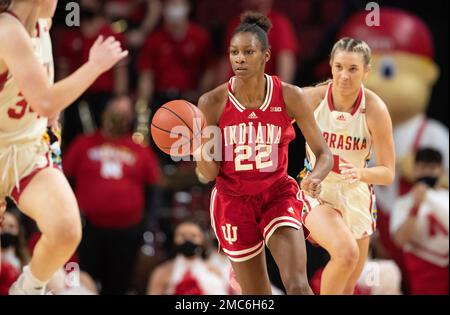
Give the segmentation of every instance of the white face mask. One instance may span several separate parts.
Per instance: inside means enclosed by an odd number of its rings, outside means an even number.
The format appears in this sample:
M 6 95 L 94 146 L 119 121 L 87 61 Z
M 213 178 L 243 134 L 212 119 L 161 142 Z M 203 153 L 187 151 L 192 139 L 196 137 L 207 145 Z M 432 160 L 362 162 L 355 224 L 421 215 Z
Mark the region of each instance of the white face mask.
M 184 5 L 180 4 L 172 4 L 174 5 L 169 5 L 165 8 L 164 13 L 164 17 L 167 22 L 178 22 L 183 21 L 187 18 L 189 11 L 188 7 Z

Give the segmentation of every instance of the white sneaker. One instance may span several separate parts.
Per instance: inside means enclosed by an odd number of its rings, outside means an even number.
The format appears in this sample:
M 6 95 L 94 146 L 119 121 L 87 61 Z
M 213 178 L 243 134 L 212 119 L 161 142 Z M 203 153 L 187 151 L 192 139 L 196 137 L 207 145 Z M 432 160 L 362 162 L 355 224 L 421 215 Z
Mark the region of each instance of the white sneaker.
M 17 280 L 12 284 L 9 290 L 9 295 L 45 295 L 45 286 L 41 288 L 37 288 L 33 290 L 28 291 L 28 292 L 24 290 L 23 285 L 22 287 L 24 275 L 22 273 Z

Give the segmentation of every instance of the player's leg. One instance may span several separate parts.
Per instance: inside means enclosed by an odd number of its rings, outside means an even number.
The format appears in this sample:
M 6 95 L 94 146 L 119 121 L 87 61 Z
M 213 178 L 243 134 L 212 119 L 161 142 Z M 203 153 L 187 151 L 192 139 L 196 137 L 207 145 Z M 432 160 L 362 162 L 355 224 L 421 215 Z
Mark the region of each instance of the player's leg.
M 348 280 L 350 276 L 355 269 L 358 262 L 359 256 L 358 246 L 355 239 L 337 211 L 326 205 L 321 205 L 314 208 L 308 215 L 305 220 L 305 226 L 310 232 L 311 237 L 330 254 L 331 258 L 324 269 L 321 281 L 321 294 L 343 294 Z
M 268 246 L 274 258 L 280 272 L 281 278 L 287 294 L 310 295 L 313 293 L 308 283 L 306 268 L 306 250 L 303 232 L 301 229 L 297 229 L 290 227 L 283 226 L 278 228 L 277 228 L 268 241 L 267 247 Z
M 248 260 L 241 262 L 237 262 L 230 260 L 238 282 L 244 295 L 272 295 L 271 286 L 266 265 L 265 253 L 263 249 L 259 254 L 252 258 Z
M 34 249 L 33 256 L 29 265 L 29 269 L 25 270 L 22 276 L 26 278 L 22 280 L 21 284 L 26 293 L 30 282 L 45 284 L 52 276 L 74 253 L 81 239 L 81 226 L 78 206 L 74 195 L 69 184 L 64 176 L 59 170 L 52 168 L 47 168 L 37 173 L 23 191 L 18 202 L 18 206 L 22 212 L 35 220 L 42 234 Z
M 260 206 L 258 198 L 251 197 L 245 198 L 236 197 L 222 194 L 214 187 L 211 194 L 210 211 L 211 223 L 221 248 L 229 258 L 238 282 L 241 288 L 243 294 L 259 294 L 264 295 L 271 294 L 271 287 L 267 270 L 264 249 L 264 243 L 257 223 L 255 218 L 257 210 Z
M 367 236 L 363 238 L 358 240 L 357 241 L 357 242 L 359 250 L 359 259 L 354 271 L 352 272 L 344 290 L 344 294 L 351 295 L 354 293 L 354 290 L 357 282 L 364 268 L 367 258 L 370 241 L 370 236 Z

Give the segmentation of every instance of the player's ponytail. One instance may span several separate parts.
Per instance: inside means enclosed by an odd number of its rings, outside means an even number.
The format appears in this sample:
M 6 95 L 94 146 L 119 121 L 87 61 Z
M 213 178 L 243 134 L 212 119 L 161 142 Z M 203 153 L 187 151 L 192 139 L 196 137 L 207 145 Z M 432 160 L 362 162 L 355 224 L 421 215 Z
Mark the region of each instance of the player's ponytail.
M 243 33 L 248 32 L 254 34 L 259 40 L 261 44 L 263 50 L 270 48 L 268 37 L 268 33 L 272 26 L 270 19 L 266 16 L 258 12 L 247 11 L 241 15 L 241 24 L 234 30 L 233 36 L 238 33 Z
M 0 13 L 1 13 L 7 10 L 11 4 L 12 0 L 0 0 Z

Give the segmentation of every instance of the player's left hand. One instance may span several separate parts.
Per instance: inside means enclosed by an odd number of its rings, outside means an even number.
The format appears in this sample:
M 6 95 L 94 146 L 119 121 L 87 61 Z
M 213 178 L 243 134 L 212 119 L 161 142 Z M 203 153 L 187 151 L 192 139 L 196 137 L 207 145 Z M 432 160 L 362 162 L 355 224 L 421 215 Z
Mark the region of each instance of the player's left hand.
M 344 162 L 339 164 L 339 167 L 344 178 L 346 180 L 350 183 L 354 183 L 358 181 L 361 181 L 362 176 L 361 175 L 361 169 L 354 166 L 352 163 L 348 162 Z
M 321 180 L 316 178 L 312 178 L 311 176 L 306 176 L 300 183 L 301 189 L 306 193 L 312 197 L 314 198 L 318 198 L 320 194 L 321 190 Z

